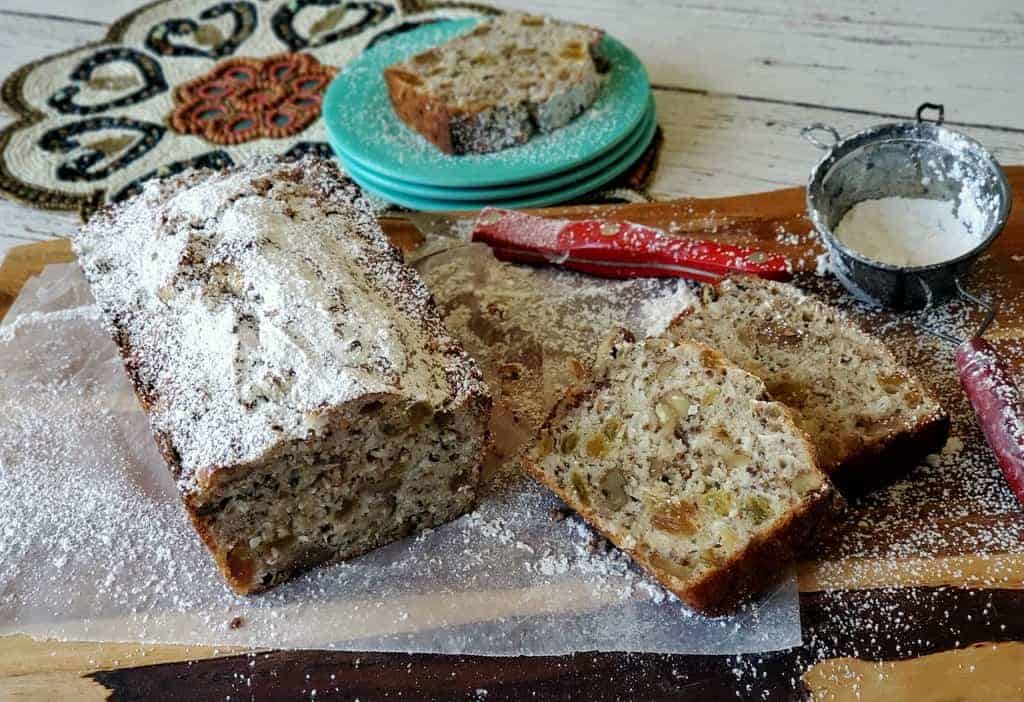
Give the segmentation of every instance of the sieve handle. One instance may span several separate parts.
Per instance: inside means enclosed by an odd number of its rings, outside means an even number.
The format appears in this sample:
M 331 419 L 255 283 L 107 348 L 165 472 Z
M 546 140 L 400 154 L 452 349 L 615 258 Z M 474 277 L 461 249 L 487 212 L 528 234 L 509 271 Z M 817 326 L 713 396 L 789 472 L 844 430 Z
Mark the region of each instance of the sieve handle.
M 819 149 L 829 151 L 833 149 L 841 140 L 839 133 L 834 127 L 823 123 L 814 123 L 802 128 L 800 132 L 801 136 L 807 141 Z M 831 141 L 825 141 L 819 138 L 816 134 L 818 132 L 824 132 L 831 136 Z
M 915 114 L 917 123 L 928 121 L 932 121 L 936 125 L 942 125 L 944 121 L 944 105 L 940 104 L 925 102 L 918 107 Z M 932 110 L 938 113 L 935 120 L 926 120 L 923 115 L 925 110 Z
M 956 352 L 956 362 L 961 383 L 976 413 L 981 428 L 1003 474 L 1018 501 L 1024 506 L 1024 398 L 1016 384 L 1010 369 L 991 344 L 979 337 L 961 343 Z

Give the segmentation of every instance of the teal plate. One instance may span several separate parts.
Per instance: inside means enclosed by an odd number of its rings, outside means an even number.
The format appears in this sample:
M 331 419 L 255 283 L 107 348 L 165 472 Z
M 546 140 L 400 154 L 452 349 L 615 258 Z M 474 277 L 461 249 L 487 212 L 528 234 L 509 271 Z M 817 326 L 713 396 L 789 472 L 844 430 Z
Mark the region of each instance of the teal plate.
M 599 97 L 591 107 L 566 126 L 548 134 L 538 135 L 524 145 L 489 154 L 448 156 L 399 121 L 391 106 L 382 74 L 383 68 L 418 52 L 444 42 L 474 26 L 479 20 L 440 21 L 396 36 L 372 48 L 350 62 L 330 84 L 322 105 L 322 117 L 332 149 L 346 160 L 389 177 L 425 185 L 461 188 L 499 186 L 547 177 L 591 161 L 633 133 L 649 108 L 650 88 L 645 69 L 639 59 L 621 43 L 609 37 L 602 38 L 601 50 L 611 64 Z
M 342 157 L 341 161 L 346 168 L 354 167 L 359 170 L 361 178 L 372 187 L 384 188 L 395 193 L 430 199 L 453 200 L 468 202 L 504 200 L 553 191 L 598 173 L 619 163 L 640 142 L 655 119 L 652 100 L 650 109 L 637 129 L 609 151 L 589 163 L 565 173 L 546 178 L 508 186 L 484 188 L 444 188 L 417 184 L 391 178 L 365 166 L 353 163 Z
M 570 185 L 530 196 L 486 201 L 474 201 L 418 197 L 397 191 L 391 188 L 372 185 L 366 176 L 367 172 L 357 164 L 341 160 L 347 174 L 368 192 L 395 204 L 416 210 L 435 211 L 476 209 L 486 206 L 509 208 L 540 207 L 563 203 L 602 187 L 627 170 L 640 157 L 650 144 L 656 131 L 656 121 L 651 119 L 641 137 L 621 160 L 595 175 L 574 181 Z

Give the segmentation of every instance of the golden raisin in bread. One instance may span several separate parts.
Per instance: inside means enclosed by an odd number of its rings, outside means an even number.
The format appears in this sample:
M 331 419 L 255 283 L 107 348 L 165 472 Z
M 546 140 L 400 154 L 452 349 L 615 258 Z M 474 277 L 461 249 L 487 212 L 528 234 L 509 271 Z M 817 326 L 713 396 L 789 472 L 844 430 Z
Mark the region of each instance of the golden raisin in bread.
M 350 558 L 405 535 L 450 520 L 473 506 L 485 441 L 490 402 L 478 368 L 443 326 L 428 290 L 385 237 L 362 195 L 328 160 L 307 159 L 294 165 L 262 160 L 217 173 L 193 173 L 162 182 L 149 181 L 138 198 L 100 212 L 75 236 L 74 247 L 193 523 L 231 587 L 241 594 L 265 589 L 314 564 Z
M 657 337 L 634 343 L 625 334 L 601 352 L 590 382 L 570 390 L 554 409 L 522 463 L 527 471 L 557 494 L 610 541 L 628 553 L 667 588 L 696 609 L 713 614 L 731 609 L 745 597 L 769 587 L 793 556 L 831 516 L 841 503 L 828 479 L 816 466 L 813 448 L 783 405 L 768 400 L 763 382 L 729 363 L 720 354 L 703 345 Z
M 390 100 L 399 118 L 447 154 L 489 153 L 527 142 L 536 132 L 547 133 L 567 124 L 594 102 L 600 91 L 602 61 L 596 50 L 603 32 L 588 27 L 560 22 L 546 17 L 511 13 L 482 22 L 464 34 L 383 70 Z
M 720 350 L 729 360 L 764 380 L 772 397 L 793 409 L 798 425 L 810 436 L 817 449 L 820 464 L 842 491 L 861 492 L 891 480 L 916 465 L 923 456 L 941 449 L 948 435 L 949 417 L 920 381 L 901 365 L 879 340 L 865 333 L 835 309 L 791 285 L 738 275 L 706 290 L 706 304 L 685 313 L 673 322 L 667 334 L 704 343 Z

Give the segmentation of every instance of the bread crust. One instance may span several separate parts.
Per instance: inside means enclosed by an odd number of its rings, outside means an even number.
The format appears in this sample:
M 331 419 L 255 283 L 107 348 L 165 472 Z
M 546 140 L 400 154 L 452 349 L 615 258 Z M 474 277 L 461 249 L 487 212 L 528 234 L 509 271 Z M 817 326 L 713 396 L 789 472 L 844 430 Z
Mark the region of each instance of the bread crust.
M 899 480 L 919 464 L 923 456 L 941 451 L 949 437 L 950 421 L 948 414 L 943 411 L 931 415 L 909 429 L 886 440 L 867 446 L 843 462 L 830 473 L 830 477 L 843 494 L 852 497 L 862 495 Z
M 446 154 L 452 155 L 456 153 L 453 141 L 452 122 L 457 116 L 464 118 L 466 114 L 460 110 L 456 110 L 444 102 L 422 92 L 405 80 L 405 72 L 392 66 L 384 69 L 383 74 L 391 105 L 400 119 Z
M 553 492 L 596 531 L 626 553 L 663 586 L 695 610 L 712 616 L 728 613 L 744 601 L 767 590 L 779 579 L 780 565 L 790 561 L 813 540 L 815 533 L 825 530 L 840 514 L 846 503 L 826 478 L 821 489 L 807 496 L 796 509 L 780 517 L 769 531 L 758 535 L 742 550 L 695 582 L 687 583 L 654 565 L 642 544 L 635 547 L 623 547 L 611 532 L 602 527 L 601 518 L 595 510 L 583 505 L 572 491 L 564 489 L 525 453 L 520 460 L 524 471 Z M 539 435 L 547 431 L 556 420 L 579 405 L 602 386 L 595 379 L 592 371 L 581 382 L 569 388 L 549 414 L 539 431 Z M 796 424 L 790 409 L 782 405 L 782 409 L 793 433 L 800 436 L 810 456 L 816 461 L 817 452 L 809 438 Z M 613 347 L 619 341 L 633 342 L 633 336 L 623 329 L 606 342 L 602 349 Z M 721 365 L 730 363 L 717 351 L 699 343 L 693 344 L 712 353 Z

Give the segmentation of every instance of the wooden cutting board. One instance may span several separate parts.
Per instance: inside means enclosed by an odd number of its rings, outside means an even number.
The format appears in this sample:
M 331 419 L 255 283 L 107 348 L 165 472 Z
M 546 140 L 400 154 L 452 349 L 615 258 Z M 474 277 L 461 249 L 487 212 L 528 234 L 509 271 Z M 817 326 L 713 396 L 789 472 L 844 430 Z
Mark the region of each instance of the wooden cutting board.
M 775 654 L 740 657 L 625 657 L 616 654 L 552 659 L 485 659 L 318 652 L 281 652 L 253 657 L 242 654 L 196 663 L 174 662 L 233 653 L 196 647 L 34 642 L 25 637 L 0 637 L 0 693 L 51 694 L 57 690 L 91 699 L 103 697 L 103 690 L 150 690 L 188 679 L 211 695 L 237 692 L 237 676 L 250 675 L 256 662 L 268 674 L 265 693 L 282 684 L 299 690 L 315 679 L 326 687 L 344 679 L 347 690 L 372 700 L 404 689 L 413 699 L 420 695 L 452 696 L 469 686 L 502 683 L 508 677 L 544 684 L 549 670 L 570 666 L 573 691 L 583 679 L 603 680 L 627 697 L 645 688 L 653 699 L 665 681 L 682 675 L 701 680 L 708 699 L 734 699 L 745 680 L 735 678 L 736 667 L 754 659 L 765 688 L 784 700 L 794 683 L 833 699 L 845 699 L 846 680 L 858 680 L 865 699 L 889 699 L 897 688 L 902 699 L 1024 699 L 1021 663 L 1024 659 L 1024 515 L 1011 499 L 990 499 L 1000 480 L 967 408 L 953 398 L 955 431 L 969 444 L 960 455 L 974 454 L 971 466 L 947 468 L 929 490 L 915 492 L 915 474 L 905 484 L 910 501 L 870 498 L 852 505 L 838 535 L 824 535 L 814 559 L 799 564 L 804 646 Z M 538 211 L 552 216 L 621 218 L 662 228 L 671 232 L 756 246 L 789 257 L 800 283 L 844 306 L 869 329 L 885 330 L 884 339 L 930 383 L 956 395 L 955 380 L 942 354 L 953 354 L 920 330 L 919 320 L 852 307 L 838 286 L 814 275 L 821 250 L 804 215 L 802 187 L 737 197 L 623 205 L 558 208 Z M 1016 198 L 1007 229 L 978 264 L 968 286 L 994 299 L 1000 311 L 988 336 L 1024 376 L 1024 167 L 1006 168 Z M 74 260 L 66 239 L 12 248 L 0 266 L 0 318 L 5 314 L 24 282 L 48 264 Z M 402 220 L 381 222 L 396 244 L 407 251 L 419 244 L 419 232 Z M 360 661 L 390 675 L 367 677 L 360 672 Z M 988 499 L 980 499 L 974 480 L 980 475 L 986 480 Z M 1001 535 L 985 549 L 974 548 L 987 533 Z M 934 696 L 935 679 L 943 680 L 944 695 Z M 473 669 L 473 683 L 454 676 Z M 410 678 L 405 671 L 414 664 L 421 673 Z M 629 680 L 628 690 L 612 681 Z
M 968 547 L 961 549 L 945 540 L 939 544 L 919 544 L 913 556 L 878 555 L 878 548 L 852 548 L 847 544 L 824 550 L 818 560 L 801 564 L 801 586 L 804 591 L 883 586 L 960 585 L 1024 588 L 1024 515 L 1005 503 L 988 513 L 985 504 L 956 503 L 963 491 L 954 488 L 952 500 L 920 515 L 923 523 L 936 511 L 968 513 L 950 522 L 949 529 L 1019 531 L 1016 548 L 980 556 Z M 579 206 L 536 210 L 540 214 L 573 218 L 593 217 L 620 218 L 661 228 L 670 232 L 751 245 L 786 256 L 803 279 L 835 302 L 843 302 L 844 295 L 836 285 L 820 285 L 813 275 L 822 251 L 806 218 L 803 188 L 789 189 L 727 198 L 693 199 L 622 205 Z M 987 335 L 1024 376 L 1024 317 L 1021 313 L 1024 299 L 1024 165 L 1006 168 L 1015 198 L 1009 221 L 1004 231 L 978 265 L 969 285 L 994 298 L 999 311 L 996 324 Z M 12 248 L 0 267 L 0 317 L 4 315 L 26 279 L 40 271 L 47 264 L 74 260 L 66 239 Z M 870 329 L 888 321 L 886 341 L 895 348 L 920 347 L 933 340 L 911 322 L 899 325 L 896 314 L 863 314 L 856 308 L 850 312 Z M 381 222 L 394 243 L 405 250 L 416 248 L 421 238 L 418 231 L 404 220 L 386 219 Z M 893 504 L 855 505 L 850 523 L 874 524 L 892 511 Z M 920 525 L 909 519 L 897 525 L 904 537 Z M 960 417 L 961 423 L 974 422 L 968 411 Z M 877 534 L 882 541 L 901 535 Z M 952 354 L 952 349 L 939 348 L 935 352 Z M 973 434 L 970 440 L 980 442 L 980 434 Z M 904 360 L 914 367 L 914 358 Z

